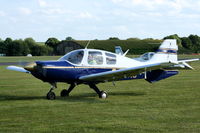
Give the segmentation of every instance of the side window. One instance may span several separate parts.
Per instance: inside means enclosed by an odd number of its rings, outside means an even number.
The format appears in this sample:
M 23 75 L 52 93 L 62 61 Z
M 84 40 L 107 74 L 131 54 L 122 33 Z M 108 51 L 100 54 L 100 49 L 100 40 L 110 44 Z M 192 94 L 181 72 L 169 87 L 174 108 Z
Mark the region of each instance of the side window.
M 116 55 L 108 53 L 104 53 L 106 54 L 106 64 L 111 65 L 116 64 Z
M 88 56 L 88 64 L 93 65 L 102 65 L 103 63 L 103 57 L 101 52 L 95 51 L 89 51 Z

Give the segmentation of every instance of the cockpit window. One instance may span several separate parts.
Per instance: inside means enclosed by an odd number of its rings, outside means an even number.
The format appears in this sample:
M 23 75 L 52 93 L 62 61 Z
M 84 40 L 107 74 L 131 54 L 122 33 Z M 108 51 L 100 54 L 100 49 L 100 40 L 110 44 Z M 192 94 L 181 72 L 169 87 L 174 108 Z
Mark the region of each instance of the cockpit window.
M 147 53 L 146 53 L 142 55 L 141 56 L 140 58 L 144 61 L 148 61 L 149 60 L 153 57 L 154 53 L 155 52 L 149 52 Z
M 95 51 L 89 51 L 88 56 L 88 64 L 93 65 L 102 65 L 103 63 L 103 57 L 101 52 Z
M 59 60 L 66 60 L 74 64 L 80 64 L 82 61 L 84 53 L 83 51 L 77 51 L 70 53 L 60 58 Z
M 151 54 L 150 52 L 150 58 L 149 56 L 150 60 L 154 54 L 153 51 Z
M 145 53 L 142 57 L 143 60 L 148 60 L 149 59 L 148 54 L 149 53 Z
M 106 64 L 111 65 L 116 64 L 116 55 L 108 53 L 104 53 L 106 54 Z

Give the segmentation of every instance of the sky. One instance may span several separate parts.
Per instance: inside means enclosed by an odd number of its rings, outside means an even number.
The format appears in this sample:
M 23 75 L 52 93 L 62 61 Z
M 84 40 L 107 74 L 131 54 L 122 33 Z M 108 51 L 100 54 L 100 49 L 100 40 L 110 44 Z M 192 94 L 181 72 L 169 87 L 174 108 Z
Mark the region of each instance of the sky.
M 14 39 L 23 39 L 29 37 L 31 37 L 37 41 L 44 42 L 50 37 L 55 37 L 63 41 L 66 37 L 70 36 L 77 40 L 107 39 L 110 37 L 117 37 L 121 39 L 125 39 L 135 37 L 143 39 L 144 38 L 152 38 L 161 39 L 167 35 L 176 34 L 182 37 L 192 34 L 200 35 L 200 0 L 0 0 L 0 38 L 3 39 L 10 37 Z

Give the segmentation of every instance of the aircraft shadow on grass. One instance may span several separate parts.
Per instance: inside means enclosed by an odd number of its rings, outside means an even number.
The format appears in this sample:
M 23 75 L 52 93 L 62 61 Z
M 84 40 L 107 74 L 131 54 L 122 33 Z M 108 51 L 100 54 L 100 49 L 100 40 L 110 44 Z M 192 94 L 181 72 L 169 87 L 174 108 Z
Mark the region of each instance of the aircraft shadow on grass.
M 102 100 L 97 99 L 95 93 L 82 93 L 84 94 L 76 95 L 72 95 L 68 97 L 57 97 L 57 100 L 60 100 L 68 102 L 91 102 L 89 103 L 98 102 L 102 102 Z M 1 93 L 0 97 L 0 101 L 12 101 L 17 100 L 15 101 L 20 100 L 40 100 L 45 99 L 45 96 L 23 96 L 7 95 L 2 95 Z M 110 92 L 111 95 L 109 96 L 139 96 L 146 95 L 146 93 L 142 92 Z
M 115 96 L 139 96 L 146 95 L 146 93 L 144 92 L 110 92 L 110 95 Z
M 33 100 L 40 99 L 44 99 L 44 96 L 22 96 L 8 95 L 2 95 L 1 93 L 0 97 L 0 101 L 5 101 L 9 100 L 7 101 L 12 100 L 10 101 L 15 100 Z

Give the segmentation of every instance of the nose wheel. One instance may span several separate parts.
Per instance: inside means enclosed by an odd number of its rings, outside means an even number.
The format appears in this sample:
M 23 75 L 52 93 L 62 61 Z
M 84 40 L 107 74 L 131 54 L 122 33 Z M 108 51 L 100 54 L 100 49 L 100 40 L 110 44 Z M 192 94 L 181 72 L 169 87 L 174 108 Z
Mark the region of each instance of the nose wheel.
M 51 87 L 48 93 L 47 94 L 46 98 L 49 100 L 54 100 L 56 97 L 55 93 L 53 91 L 54 88 L 57 88 L 56 83 L 50 83 L 51 85 Z
M 56 96 L 54 92 L 48 92 L 47 95 L 47 99 L 49 100 L 53 100 L 57 97 Z

